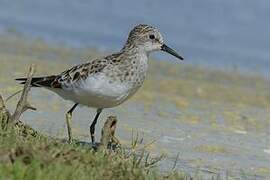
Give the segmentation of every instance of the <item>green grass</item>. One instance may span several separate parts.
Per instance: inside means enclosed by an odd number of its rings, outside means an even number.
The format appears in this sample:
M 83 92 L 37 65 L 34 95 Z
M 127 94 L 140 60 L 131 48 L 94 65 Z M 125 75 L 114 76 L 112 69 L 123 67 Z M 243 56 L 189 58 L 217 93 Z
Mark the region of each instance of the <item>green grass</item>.
M 95 152 L 87 148 L 76 145 L 75 144 L 71 145 L 60 142 L 59 140 L 53 139 L 38 135 L 37 137 L 29 136 L 24 137 L 13 130 L 0 131 L 0 179 L 16 179 L 20 180 L 27 179 L 56 179 L 60 180 L 75 179 L 151 179 L 183 179 L 180 175 L 172 172 L 168 178 L 160 174 L 156 169 L 146 165 L 144 160 L 140 161 L 140 156 L 135 155 L 135 153 L 130 154 L 122 152 L 115 153 Z

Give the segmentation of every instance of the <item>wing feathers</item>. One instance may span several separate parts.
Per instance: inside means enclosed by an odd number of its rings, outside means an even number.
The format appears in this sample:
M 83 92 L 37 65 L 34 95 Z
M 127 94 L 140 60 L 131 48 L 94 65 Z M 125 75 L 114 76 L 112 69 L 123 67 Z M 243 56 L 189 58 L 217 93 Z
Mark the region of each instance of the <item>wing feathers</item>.
M 61 84 L 58 81 L 58 76 L 52 75 L 54 76 L 38 77 L 33 77 L 31 83 L 32 86 L 35 87 L 44 87 L 57 88 L 61 88 Z M 28 78 L 18 78 L 14 80 L 19 81 L 20 84 L 25 84 L 27 79 Z

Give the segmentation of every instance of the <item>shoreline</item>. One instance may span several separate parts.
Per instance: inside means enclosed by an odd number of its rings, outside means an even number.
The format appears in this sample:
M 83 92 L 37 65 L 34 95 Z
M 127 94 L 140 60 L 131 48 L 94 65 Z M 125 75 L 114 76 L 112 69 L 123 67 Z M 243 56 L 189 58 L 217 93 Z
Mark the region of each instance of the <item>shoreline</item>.
M 156 61 L 151 59 L 147 79 L 142 88 L 130 101 L 117 108 L 106 111 L 104 116 L 114 114 L 120 117 L 119 128 L 119 136 L 124 143 L 130 142 L 130 135 L 133 128 L 143 134 L 146 141 L 157 138 L 157 143 L 148 149 L 155 154 L 166 152 L 171 160 L 163 164 L 173 164 L 173 158 L 179 152 L 183 154 L 180 162 L 188 162 L 187 167 L 192 166 L 209 167 L 210 170 L 221 169 L 221 175 L 223 171 L 234 172 L 242 169 L 249 174 L 257 174 L 270 177 L 269 160 L 268 150 L 270 146 L 269 141 L 270 87 L 269 79 L 256 75 L 246 75 L 236 72 L 227 72 L 203 68 L 176 62 Z M 35 63 L 37 67 L 37 76 L 58 73 L 74 64 L 84 62 L 87 57 L 96 57 L 100 55 L 96 50 L 82 49 L 75 49 L 48 44 L 40 40 L 19 39 L 15 37 L 0 37 L 0 91 L 6 97 L 21 88 L 13 79 L 24 76 L 29 64 Z M 63 100 L 52 93 L 45 90 L 34 89 L 31 93 L 31 100 L 38 108 L 38 114 L 26 113 L 22 120 L 42 133 L 58 137 L 65 137 L 66 133 L 63 119 L 65 111 L 70 107 L 71 103 Z M 74 114 L 74 135 L 80 140 L 89 140 L 87 127 L 89 122 L 89 108 L 81 108 Z M 16 100 L 8 101 L 8 107 L 14 108 Z M 178 169 L 186 169 L 179 165 Z M 236 173 L 237 177 L 242 175 Z

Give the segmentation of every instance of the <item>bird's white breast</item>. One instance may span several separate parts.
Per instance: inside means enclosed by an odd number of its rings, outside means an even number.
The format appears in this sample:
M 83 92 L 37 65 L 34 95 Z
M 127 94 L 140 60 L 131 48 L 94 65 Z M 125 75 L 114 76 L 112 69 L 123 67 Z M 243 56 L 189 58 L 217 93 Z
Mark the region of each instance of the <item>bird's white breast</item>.
M 104 74 L 100 73 L 95 75 L 91 76 L 84 80 L 80 81 L 69 87 L 67 87 L 62 90 L 57 90 L 56 93 L 66 99 L 71 100 L 77 103 L 88 106 L 98 108 L 107 108 L 116 106 L 120 104 L 127 99 L 130 95 L 135 93 L 139 87 L 137 88 L 132 85 L 132 83 L 127 82 L 113 81 Z
M 116 65 L 112 68 L 104 69 L 104 71 L 94 74 L 89 75 L 86 79 L 81 79 L 76 82 L 69 84 L 64 85 L 63 89 L 50 89 L 55 92 L 67 100 L 71 100 L 77 103 L 88 106 L 98 108 L 108 108 L 116 106 L 120 104 L 126 100 L 134 94 L 141 86 L 145 78 L 148 65 L 147 64 L 148 56 L 142 53 L 140 53 L 135 56 L 134 55 L 133 59 L 136 63 L 131 65 L 129 69 L 127 67 L 126 71 L 122 72 L 121 76 L 125 74 L 125 72 L 132 71 L 133 73 L 131 78 L 126 79 L 122 79 L 117 76 L 116 75 L 116 79 L 111 77 L 122 71 Z

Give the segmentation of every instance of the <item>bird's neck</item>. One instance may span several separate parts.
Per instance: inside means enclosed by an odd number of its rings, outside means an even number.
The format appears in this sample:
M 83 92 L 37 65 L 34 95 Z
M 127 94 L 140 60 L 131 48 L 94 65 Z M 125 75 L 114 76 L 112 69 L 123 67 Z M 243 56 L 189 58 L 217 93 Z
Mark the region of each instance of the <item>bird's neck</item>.
M 122 63 L 126 63 L 129 62 L 127 63 L 131 65 L 129 66 L 132 66 L 137 67 L 135 66 L 139 67 L 135 69 L 141 70 L 139 69 L 142 68 L 145 70 L 147 70 L 148 63 L 148 59 L 149 55 L 146 53 L 144 52 L 146 51 L 141 51 L 140 49 L 134 48 L 135 49 L 131 49 L 127 51 L 122 51 L 123 55 L 125 56 L 124 61 L 127 61 Z
M 132 57 L 140 59 L 147 61 L 149 57 L 149 53 L 147 52 L 142 48 L 138 47 L 134 45 L 131 45 L 127 43 L 121 50 L 121 54 L 122 53 L 128 56 L 128 57 Z
M 120 68 L 123 73 L 128 74 L 129 77 L 130 75 L 130 82 L 135 83 L 133 84 L 137 87 L 140 87 L 145 79 L 148 68 L 148 55 L 145 51 L 141 51 L 140 48 L 124 46 L 118 55 L 120 56 L 118 58 L 122 60 L 118 62 L 117 68 Z

